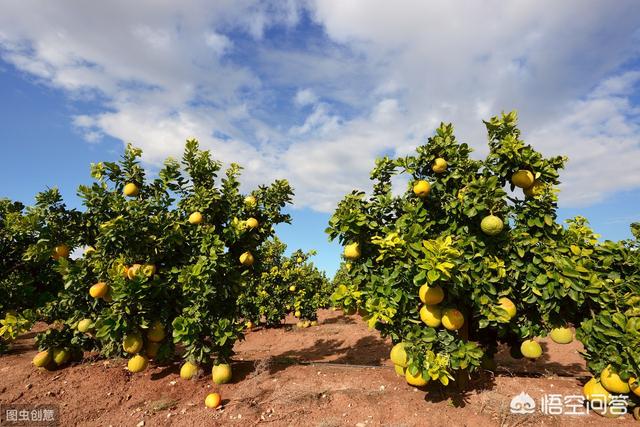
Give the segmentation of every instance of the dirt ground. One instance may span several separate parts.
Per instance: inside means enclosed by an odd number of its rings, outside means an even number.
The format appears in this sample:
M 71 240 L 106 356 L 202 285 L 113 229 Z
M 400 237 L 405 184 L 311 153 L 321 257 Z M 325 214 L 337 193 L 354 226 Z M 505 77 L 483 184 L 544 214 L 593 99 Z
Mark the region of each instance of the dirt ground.
M 30 361 L 36 353 L 33 331 L 20 338 L 9 354 L 0 357 L 0 403 L 54 403 L 59 405 L 61 426 L 188 426 L 247 425 L 336 427 L 341 426 L 526 426 L 530 425 L 569 426 L 636 425 L 631 414 L 617 419 L 607 419 L 593 413 L 586 415 L 543 415 L 539 409 L 541 397 L 546 394 L 579 395 L 587 374 L 579 353 L 579 343 L 561 345 L 544 341 L 545 356 L 535 362 L 513 360 L 505 350 L 498 355 L 499 370 L 494 373 L 487 371 L 471 382 L 466 392 L 444 391 L 432 385 L 420 390 L 409 386 L 396 375 L 388 358 L 390 342 L 383 340 L 358 317 L 327 310 L 320 312 L 320 325 L 301 330 L 294 327 L 295 319 L 289 319 L 282 327 L 270 329 L 257 328 L 235 347 L 234 383 L 218 386 L 213 384 L 207 372 L 196 380 L 185 381 L 179 378 L 179 365 L 151 366 L 143 374 L 131 375 L 126 370 L 126 359 L 89 361 L 52 372 L 34 368 Z M 537 401 L 536 413 L 526 415 L 510 414 L 510 399 L 524 391 Z M 204 396 L 213 391 L 221 392 L 224 406 L 216 410 L 204 407 Z

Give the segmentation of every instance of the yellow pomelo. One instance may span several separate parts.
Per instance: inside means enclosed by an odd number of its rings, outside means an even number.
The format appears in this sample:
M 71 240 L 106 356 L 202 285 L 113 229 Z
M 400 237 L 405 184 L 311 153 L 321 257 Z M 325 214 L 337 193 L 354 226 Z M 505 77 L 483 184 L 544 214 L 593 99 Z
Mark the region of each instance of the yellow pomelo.
M 252 217 L 246 220 L 246 224 L 247 228 L 252 229 L 258 228 L 259 224 L 258 220 Z
M 138 195 L 139 193 L 139 189 L 136 184 L 132 183 L 127 183 L 124 187 L 123 194 L 128 197 L 134 197 Z
M 542 355 L 542 349 L 539 343 L 533 340 L 526 340 L 521 344 L 520 348 L 522 355 L 528 358 L 532 359 L 536 359 Z
M 129 360 L 127 366 L 129 371 L 133 373 L 138 373 L 143 371 L 147 368 L 148 362 L 147 357 L 140 355 L 136 355 Z
M 109 290 L 109 286 L 104 282 L 99 282 L 90 287 L 89 294 L 94 298 L 102 298 L 106 296 L 108 294 Z
M 232 370 L 230 364 L 219 364 L 213 366 L 212 371 L 212 379 L 215 384 L 224 384 L 229 382 L 232 378 Z
M 295 310 L 294 316 L 299 318 L 301 315 L 301 313 L 298 309 L 296 312 Z
M 201 223 L 203 219 L 203 215 L 199 212 L 195 212 L 191 213 L 188 219 L 188 222 L 191 224 L 196 225 Z
M 534 181 L 533 185 L 528 188 L 523 189 L 523 193 L 528 197 L 536 197 L 543 193 L 544 189 L 544 183 L 543 183 L 539 181 Z
M 34 366 L 39 367 L 46 367 L 52 360 L 52 356 L 50 352 L 48 351 L 41 351 L 34 356 L 33 361 Z
M 583 386 L 583 394 L 586 399 L 590 401 L 595 400 L 603 401 L 605 403 L 609 402 L 611 398 L 610 394 L 602 385 L 596 378 L 592 378 Z
M 156 273 L 156 266 L 153 264 L 146 264 L 142 267 L 142 271 L 144 275 L 144 276 L 149 278 L 154 276 L 153 275 Z
M 208 408 L 214 409 L 221 405 L 221 398 L 220 394 L 216 393 L 210 393 L 212 394 L 208 394 L 205 400 L 205 406 Z
M 390 353 L 390 358 L 393 363 L 402 367 L 407 367 L 408 357 L 405 348 L 406 343 L 400 342 L 393 346 Z
M 421 301 L 425 304 L 429 305 L 433 305 L 438 304 L 443 301 L 444 297 L 444 292 L 442 288 L 438 286 L 431 287 L 425 284 L 420 287 L 419 292 L 419 297 Z
M 405 374 L 405 378 L 408 384 L 418 387 L 424 386 L 426 385 L 428 381 L 423 378 L 421 373 L 420 372 L 416 375 L 418 376 L 414 376 L 410 373 L 409 369 L 406 369 Z
M 446 329 L 451 330 L 458 330 L 463 326 L 464 322 L 464 316 L 459 310 L 452 308 L 444 310 L 442 317 L 442 324 Z
M 69 361 L 71 357 L 71 352 L 66 349 L 54 349 L 53 352 L 53 359 L 56 365 L 60 366 L 65 364 Z
M 165 329 L 163 324 L 159 321 L 155 321 L 151 326 L 147 332 L 147 337 L 149 341 L 154 342 L 158 342 L 162 341 L 165 337 Z
M 62 258 L 68 258 L 68 257 L 70 253 L 70 248 L 65 244 L 61 244 L 56 246 L 53 250 L 52 257 L 57 260 L 57 259 Z
M 488 215 L 482 219 L 481 224 L 481 230 L 486 234 L 490 236 L 494 236 L 499 234 L 503 230 L 504 226 L 503 220 L 496 216 L 492 215 Z
M 427 325 L 435 328 L 441 325 L 442 316 L 442 312 L 439 306 L 431 306 L 423 305 L 420 310 L 420 317 L 423 322 Z
M 436 173 L 442 173 L 446 171 L 447 167 L 447 161 L 443 158 L 436 158 L 432 166 L 432 170 Z
M 253 196 L 247 196 L 246 198 L 245 196 L 244 202 L 245 206 L 251 208 L 255 207 L 257 205 L 257 201 L 255 197 Z
M 91 327 L 92 323 L 91 319 L 82 319 L 82 320 L 78 322 L 77 328 L 79 332 L 86 333 Z
M 251 252 L 247 251 L 242 254 L 241 254 L 239 259 L 241 264 L 245 266 L 249 266 L 253 265 L 254 261 L 254 258 Z
M 296 288 L 296 286 L 295 285 L 291 285 L 289 288 L 290 293 L 291 292 L 295 292 Z M 298 315 L 297 317 L 299 317 Z
M 422 180 L 418 180 L 413 186 L 413 191 L 418 197 L 423 198 L 427 197 L 430 192 L 431 188 L 430 184 L 426 181 Z
M 198 371 L 198 366 L 195 364 L 191 362 L 187 361 L 182 366 L 180 370 L 180 377 L 183 379 L 191 379 L 195 377 L 197 375 Z
M 344 254 L 345 258 L 350 260 L 354 260 L 358 259 L 361 255 L 360 247 L 359 243 L 355 242 L 356 243 L 349 244 L 345 246 L 344 250 Z
M 604 387 L 607 390 L 612 393 L 621 394 L 625 394 L 630 392 L 630 388 L 628 382 L 622 381 L 618 374 L 612 371 L 610 365 L 601 372 L 600 378 L 600 382 Z
M 124 351 L 130 354 L 134 354 L 139 353 L 143 346 L 143 340 L 139 333 L 132 333 L 125 335 L 123 342 L 123 347 Z
M 511 319 L 516 315 L 517 311 L 515 304 L 509 298 L 503 297 L 499 299 L 499 306 L 503 309 L 507 311 L 509 318 L 510 319 Z
M 516 186 L 524 189 L 529 188 L 533 185 L 534 181 L 534 176 L 532 172 L 528 170 L 519 170 L 512 175 L 511 182 Z
M 142 265 L 136 263 L 127 269 L 127 278 L 131 280 L 133 280 L 139 273 L 141 271 Z
M 559 344 L 567 344 L 572 342 L 573 338 L 573 334 L 570 328 L 562 327 L 558 327 L 560 328 L 555 328 L 551 330 L 550 334 L 550 338 L 555 342 Z

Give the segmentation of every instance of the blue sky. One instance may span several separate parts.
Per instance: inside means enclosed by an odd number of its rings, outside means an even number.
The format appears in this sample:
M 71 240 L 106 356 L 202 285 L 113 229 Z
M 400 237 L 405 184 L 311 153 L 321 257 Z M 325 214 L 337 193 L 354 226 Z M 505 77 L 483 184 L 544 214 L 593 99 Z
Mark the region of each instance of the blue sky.
M 459 139 L 469 143 L 480 157 L 487 152 L 482 120 L 505 110 L 518 109 L 525 140 L 548 155 L 563 154 L 570 156 L 560 193 L 561 219 L 583 214 L 605 239 L 629 238 L 629 222 L 640 220 L 640 2 L 570 1 L 477 2 L 415 1 L 386 2 L 377 0 L 276 2 L 231 1 L 141 2 L 83 3 L 0 0 L 0 87 L 1 195 L 30 203 L 34 194 L 49 185 L 57 185 L 71 206 L 78 206 L 75 188 L 89 179 L 88 163 L 118 158 L 126 141 L 143 148 L 145 165 L 153 171 L 166 156 L 180 154 L 184 139 L 194 135 L 222 161 L 243 163 L 246 189 L 276 178 L 289 178 L 296 190 L 293 223 L 277 230 L 291 248 L 318 249 L 317 264 L 332 274 L 339 262 L 339 246 L 328 242 L 323 229 L 336 202 L 353 188 L 369 189 L 368 173 L 379 154 L 403 155 L 412 151 L 442 121 L 453 122 Z

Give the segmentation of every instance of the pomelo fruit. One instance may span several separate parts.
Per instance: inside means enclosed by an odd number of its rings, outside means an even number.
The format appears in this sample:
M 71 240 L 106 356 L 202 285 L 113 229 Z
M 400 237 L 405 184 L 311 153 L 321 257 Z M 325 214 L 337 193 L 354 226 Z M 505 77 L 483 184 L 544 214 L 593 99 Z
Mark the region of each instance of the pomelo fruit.
M 145 277 L 149 278 L 153 277 L 156 272 L 156 266 L 153 264 L 145 264 L 142 268 L 142 273 L 143 273 Z
M 164 325 L 159 321 L 155 321 L 151 326 L 147 332 L 147 337 L 149 341 L 154 342 L 160 342 L 164 339 L 166 335 Z
M 499 306 L 507 312 L 509 319 L 511 319 L 516 316 L 517 310 L 515 304 L 509 298 L 503 297 L 498 300 L 499 304 Z
M 427 325 L 431 327 L 436 328 L 440 326 L 442 322 L 442 311 L 440 307 L 436 306 L 431 306 L 423 305 L 420 310 L 419 314 L 422 321 Z
M 182 366 L 180 370 L 180 377 L 183 379 L 191 379 L 197 376 L 198 370 L 198 366 L 190 361 L 186 361 Z
M 255 207 L 257 205 L 257 201 L 255 197 L 253 196 L 248 196 L 244 198 L 244 203 L 246 207 L 251 208 Z
M 65 349 L 58 348 L 53 350 L 53 359 L 55 363 L 57 366 L 61 366 L 70 361 L 71 355 L 70 351 L 67 349 Z
M 550 338 L 555 342 L 559 344 L 567 344 L 573 342 L 573 334 L 571 328 L 562 327 L 558 327 L 560 328 L 555 328 L 551 330 L 550 334 Z
M 407 366 L 408 358 L 405 348 L 406 343 L 400 342 L 393 346 L 390 352 L 390 358 L 393 363 L 400 366 L 405 367 Z
M 79 332 L 85 333 L 90 330 L 92 324 L 92 320 L 90 319 L 83 319 L 78 322 L 77 328 Z
M 523 189 L 529 188 L 533 185 L 534 181 L 534 176 L 532 172 L 528 170 L 519 170 L 512 175 L 511 181 L 513 185 Z
M 347 259 L 351 260 L 355 260 L 357 259 L 361 256 L 361 252 L 359 243 L 358 244 L 357 242 L 346 245 L 344 249 L 344 257 Z
M 52 257 L 57 260 L 57 259 L 62 258 L 68 258 L 68 257 L 70 253 L 70 248 L 65 244 L 62 244 L 55 246 L 52 253 Z
M 596 378 L 592 378 L 583 386 L 583 394 L 586 399 L 590 401 L 595 399 L 600 400 L 606 403 L 611 399 L 611 395 L 602 385 Z
M 40 352 L 39 352 L 34 356 L 33 361 L 34 366 L 39 367 L 46 367 L 52 361 L 52 357 L 51 352 L 47 351 L 42 351 Z
M 143 371 L 147 368 L 148 362 L 147 357 L 140 355 L 136 355 L 130 359 L 127 366 L 129 371 L 133 373 L 138 373 Z
M 527 188 L 523 189 L 523 192 L 526 197 L 536 197 L 543 193 L 544 189 L 544 183 L 543 183 L 539 181 L 534 181 L 533 185 Z
M 136 263 L 127 269 L 127 277 L 129 280 L 133 280 L 138 274 L 141 270 L 142 266 L 141 264 Z
M 124 186 L 123 193 L 124 195 L 128 197 L 134 197 L 138 195 L 139 194 L 139 190 L 138 186 L 134 183 L 128 183 Z
M 232 378 L 232 370 L 230 365 L 224 363 L 222 364 L 218 364 L 213 366 L 212 371 L 212 379 L 215 384 L 224 384 L 229 382 Z
M 131 333 L 124 336 L 123 342 L 123 347 L 124 351 L 130 354 L 134 354 L 139 353 L 143 346 L 143 339 L 139 333 Z
M 199 212 L 195 212 L 191 213 L 188 219 L 188 222 L 193 225 L 196 225 L 201 223 L 203 219 L 203 215 Z
M 442 173 L 446 171 L 447 167 L 447 161 L 443 158 L 436 158 L 432 166 L 432 168 L 433 172 L 438 173 Z
M 421 301 L 425 304 L 429 305 L 433 305 L 438 304 L 443 301 L 444 297 L 444 293 L 443 289 L 439 286 L 435 286 L 431 287 L 425 284 L 420 287 L 419 292 L 419 297 Z
M 205 406 L 208 408 L 214 409 L 220 406 L 221 402 L 221 398 L 220 394 L 216 393 L 210 393 L 212 394 L 208 394 L 205 400 Z
M 242 253 L 239 258 L 241 264 L 245 266 L 249 266 L 253 265 L 254 261 L 254 258 L 251 252 L 247 251 L 243 253 Z
M 252 218 L 247 219 L 245 223 L 246 223 L 247 228 L 252 229 L 258 228 L 259 224 L 258 220 L 252 217 Z
M 623 381 L 618 374 L 612 371 L 610 365 L 601 372 L 600 378 L 600 382 L 604 387 L 607 390 L 612 393 L 621 394 L 625 394 L 630 392 L 630 388 L 628 382 Z
M 526 340 L 520 345 L 520 350 L 523 356 L 532 359 L 536 359 L 542 355 L 542 349 L 539 343 L 535 341 L 530 339 L 531 340 Z
M 104 282 L 99 282 L 93 285 L 92 285 L 89 291 L 90 295 L 94 298 L 102 298 L 106 296 L 108 294 L 109 290 L 109 286 Z
M 427 197 L 430 192 L 431 188 L 430 184 L 426 181 L 422 180 L 418 180 L 413 186 L 413 191 L 418 197 L 423 198 Z
M 454 308 L 444 309 L 441 320 L 444 327 L 449 330 L 458 330 L 463 326 L 464 322 L 464 317 L 462 313 L 458 310 Z
M 426 385 L 428 381 L 423 378 L 421 373 L 420 372 L 415 376 L 414 376 L 410 373 L 409 369 L 406 369 L 405 374 L 405 378 L 408 384 L 418 387 L 424 386 Z
M 481 224 L 481 230 L 486 234 L 490 236 L 494 236 L 499 234 L 503 230 L 504 226 L 503 220 L 494 215 L 488 215 L 482 219 Z

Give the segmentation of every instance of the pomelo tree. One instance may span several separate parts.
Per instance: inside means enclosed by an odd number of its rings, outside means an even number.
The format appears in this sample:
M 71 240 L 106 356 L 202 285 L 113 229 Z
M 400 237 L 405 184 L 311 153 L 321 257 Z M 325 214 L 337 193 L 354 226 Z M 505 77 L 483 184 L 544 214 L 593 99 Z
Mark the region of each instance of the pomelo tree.
M 13 202 L 7 199 L 0 199 L 0 352 L 20 333 L 29 328 L 32 322 L 41 316 L 40 310 L 46 303 L 54 299 L 63 286 L 62 278 L 56 270 L 59 260 L 68 257 L 81 228 L 81 214 L 66 207 L 58 190 L 53 188 L 37 194 L 35 205 L 27 208 L 21 202 Z
M 129 355 L 129 370 L 136 373 L 146 368 L 149 358 L 160 361 L 173 358 L 177 348 L 193 374 L 199 366 L 214 361 L 214 380 L 224 382 L 230 380 L 231 372 L 228 364 L 234 343 L 242 337 L 244 327 L 238 303 L 247 284 L 260 268 L 261 262 L 256 249 L 274 233 L 273 225 L 290 220 L 281 210 L 291 200 L 292 190 L 286 181 L 280 180 L 246 194 L 240 192 L 240 166 L 233 164 L 219 177 L 223 165 L 212 158 L 209 152 L 200 150 L 196 140 L 188 140 L 181 161 L 169 158 L 154 179 L 149 179 L 139 162 L 141 151 L 128 145 L 121 161 L 93 164 L 91 170 L 94 182 L 78 189 L 86 211 L 82 212 L 84 227 L 77 244 L 86 248 L 83 256 L 76 260 L 60 260 L 60 268 L 65 284 L 64 289 L 47 309 L 53 327 L 37 338 L 43 353 L 38 364 L 44 366 L 56 348 L 72 353 L 74 348 L 94 349 L 109 357 Z
M 599 272 L 606 282 L 605 290 L 600 294 L 601 311 L 595 310 L 581 323 L 576 335 L 585 347 L 583 354 L 587 361 L 588 368 L 610 393 L 632 393 L 636 396 L 640 396 L 640 388 L 637 379 L 640 373 L 640 302 L 640 224 L 634 223 L 631 227 L 634 238 L 620 242 L 607 241 L 594 246 L 592 258 L 595 264 L 593 268 Z
M 536 338 L 551 333 L 560 341 L 566 337 L 566 325 L 576 325 L 604 308 L 617 292 L 609 288 L 611 277 L 593 256 L 597 245 L 583 219 L 577 218 L 566 227 L 558 223 L 556 214 L 559 173 L 567 159 L 563 157 L 545 157 L 522 140 L 515 111 L 485 122 L 488 134 L 489 154 L 483 159 L 472 159 L 469 145 L 456 141 L 451 124 L 442 124 L 424 145 L 417 147 L 415 154 L 395 159 L 385 157 L 378 160 L 371 174 L 374 189 L 371 195 L 355 190 L 340 202 L 329 223 L 328 235 L 345 245 L 344 256 L 350 267 L 341 271 L 347 279 L 336 290 L 332 298 L 348 310 L 359 309 L 370 325 L 391 338 L 395 346 L 391 355 L 398 373 L 405 376 L 409 383 L 420 386 L 434 380 L 446 385 L 452 380 L 463 377 L 484 365 L 489 367 L 500 342 L 508 344 L 514 357 L 540 357 L 542 350 Z M 404 191 L 393 191 L 392 183 L 404 178 L 409 183 Z
M 247 291 L 242 293 L 244 298 L 242 303 L 246 318 L 253 324 L 263 321 L 269 326 L 280 324 L 289 313 L 300 319 L 298 327 L 306 327 L 317 321 L 317 310 L 328 307 L 331 290 L 331 286 L 325 274 L 316 267 L 310 259 L 316 252 L 312 251 L 306 253 L 301 250 L 296 250 L 289 256 L 285 255 L 286 245 L 276 237 L 264 243 L 260 248 L 259 252 L 262 262 L 260 275 L 255 275 L 249 284 Z

